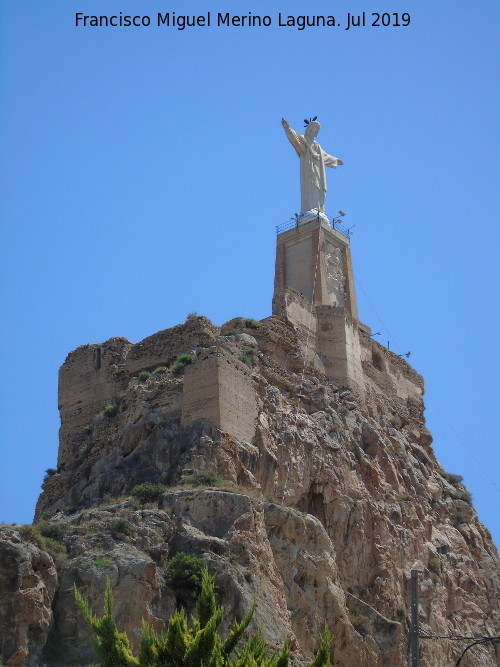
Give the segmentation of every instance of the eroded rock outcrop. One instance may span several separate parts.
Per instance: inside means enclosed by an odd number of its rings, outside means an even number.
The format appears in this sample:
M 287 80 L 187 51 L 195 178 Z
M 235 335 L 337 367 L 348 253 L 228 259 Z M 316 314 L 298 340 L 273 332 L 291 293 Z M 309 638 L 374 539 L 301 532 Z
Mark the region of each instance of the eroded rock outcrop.
M 0 626 L 2 630 L 0 637 L 0 648 L 3 664 L 10 666 L 28 665 L 34 667 L 40 664 L 40 657 L 53 621 L 52 606 L 58 582 L 58 576 L 51 556 L 34 545 L 25 542 L 14 526 L 1 526 L 0 531 Z
M 136 645 L 142 617 L 161 630 L 176 605 L 176 591 L 164 585 L 167 562 L 177 552 L 201 555 L 217 578 L 218 589 L 229 616 L 241 617 L 257 597 L 256 624 L 262 625 L 270 644 L 278 645 L 287 634 L 292 640 L 295 665 L 306 665 L 317 646 L 325 620 L 334 634 L 332 664 L 345 667 L 403 667 L 408 661 L 410 570 L 415 561 L 422 562 L 420 623 L 429 634 L 500 634 L 498 555 L 486 528 L 479 522 L 461 478 L 445 473 L 435 458 L 423 415 L 423 381 L 406 362 L 365 336 L 359 345 L 363 355 L 363 390 L 325 375 L 325 362 L 311 346 L 311 331 L 290 321 L 285 313 L 258 323 L 238 317 L 219 329 L 200 317 L 134 345 L 123 339 L 75 350 L 61 370 L 63 388 L 71 380 L 71 396 L 60 399 L 62 420 L 59 470 L 46 481 L 37 508 L 37 520 L 65 526 L 62 537 L 68 556 L 57 561 L 59 584 L 48 605 L 37 641 L 26 639 L 25 663 L 43 650 L 45 665 L 85 665 L 93 660 L 87 630 L 78 619 L 72 589 L 75 582 L 97 610 L 101 608 L 106 575 L 113 585 L 117 621 Z M 422 640 L 422 667 L 452 665 L 466 643 Z M 140 507 L 129 497 L 134 486 L 146 481 L 167 485 L 158 505 Z M 470 650 L 461 665 L 491 667 L 499 663 L 493 647 L 484 645 Z M 178 483 L 199 470 L 219 475 L 218 488 L 186 488 Z M 23 650 L 10 616 L 3 618 L 4 642 L 2 650 Z M 331 311 L 323 316 L 323 347 Z M 20 584 L 11 585 L 5 600 L 14 598 Z M 296 309 L 307 307 L 292 294 Z

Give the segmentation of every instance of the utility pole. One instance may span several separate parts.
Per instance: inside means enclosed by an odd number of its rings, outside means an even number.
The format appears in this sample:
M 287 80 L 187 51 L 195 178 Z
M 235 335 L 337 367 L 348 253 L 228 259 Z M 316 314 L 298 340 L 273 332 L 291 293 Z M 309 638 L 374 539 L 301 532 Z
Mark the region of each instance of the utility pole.
M 419 570 L 413 569 L 411 571 L 411 667 L 419 667 L 419 609 L 418 592 Z

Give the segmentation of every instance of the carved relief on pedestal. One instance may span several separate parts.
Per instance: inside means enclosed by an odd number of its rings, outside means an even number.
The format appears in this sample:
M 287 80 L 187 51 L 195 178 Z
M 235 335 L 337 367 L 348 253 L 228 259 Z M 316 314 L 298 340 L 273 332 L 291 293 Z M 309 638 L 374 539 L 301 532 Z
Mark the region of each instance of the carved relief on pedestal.
M 326 268 L 326 276 L 327 290 L 329 297 L 330 305 L 345 307 L 345 280 L 342 268 L 342 250 L 331 243 L 327 243 L 325 252 L 327 265 Z

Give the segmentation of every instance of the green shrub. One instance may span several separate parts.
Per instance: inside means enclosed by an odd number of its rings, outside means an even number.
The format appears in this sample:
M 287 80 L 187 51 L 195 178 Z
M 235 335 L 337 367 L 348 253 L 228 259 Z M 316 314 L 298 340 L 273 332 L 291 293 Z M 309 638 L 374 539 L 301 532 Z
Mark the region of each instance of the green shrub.
M 229 329 L 221 331 L 221 335 L 224 336 L 232 336 L 236 334 L 236 333 L 235 329 Z
M 141 371 L 138 377 L 139 382 L 143 383 L 146 382 L 151 375 L 151 372 L 145 371 Z
M 44 544 L 43 549 L 53 557 L 59 554 L 66 553 L 66 546 L 57 540 L 52 538 L 47 537 L 43 539 Z
M 115 403 L 111 402 L 107 404 L 106 404 L 102 412 L 103 416 L 109 419 L 117 415 L 118 411 L 118 405 Z
M 448 473 L 443 470 L 442 475 L 450 484 L 455 485 L 462 483 L 463 479 L 464 478 L 460 475 Z
M 111 586 L 108 578 L 106 584 L 104 612 L 102 618 L 93 613 L 88 603 L 75 587 L 75 599 L 85 620 L 94 635 L 92 643 L 103 667 L 123 667 L 136 665 L 142 667 L 169 665 L 177 667 L 199 667 L 203 665 L 214 667 L 288 667 L 290 660 L 290 642 L 285 638 L 283 648 L 270 653 L 261 630 L 249 635 L 241 646 L 242 640 L 256 608 L 254 603 L 241 622 L 226 623 L 230 629 L 224 640 L 219 632 L 224 619 L 224 607 L 216 605 L 214 579 L 209 574 L 205 565 L 201 573 L 201 591 L 196 603 L 197 618 L 192 617 L 190 624 L 183 608 L 169 618 L 166 632 L 160 634 L 143 621 L 138 658 L 134 656 L 126 633 L 118 631 L 113 614 L 113 602 Z M 330 663 L 331 636 L 325 625 L 318 651 L 310 667 L 328 667 Z
M 238 357 L 238 359 L 247 365 L 251 366 L 252 364 L 251 358 L 244 354 L 240 354 Z
M 187 318 L 186 316 L 186 321 L 192 320 L 197 318 L 198 317 L 198 313 L 195 311 L 193 312 L 188 313 Z
M 36 526 L 27 524 L 20 526 L 19 531 L 24 540 L 36 546 L 42 550 L 45 551 L 54 557 L 58 554 L 65 552 L 66 550 L 65 546 L 53 538 L 43 536 Z
M 185 353 L 178 356 L 172 367 L 172 370 L 175 374 L 179 375 L 183 373 L 187 365 L 191 364 L 196 357 L 196 354 L 191 354 Z
M 83 433 L 87 435 L 92 433 L 93 429 L 93 425 L 92 424 L 88 424 L 83 427 Z
M 153 502 L 157 501 L 160 495 L 164 492 L 166 488 L 164 485 L 150 482 L 144 482 L 144 483 L 137 485 L 133 488 L 131 492 L 134 497 L 138 499 L 142 503 Z
M 159 366 L 152 372 L 156 375 L 160 375 L 166 372 L 167 368 L 164 366 Z
M 41 522 L 36 524 L 35 529 L 44 537 L 59 540 L 64 536 L 68 528 L 68 523 L 53 523 Z
M 168 561 L 165 582 L 173 589 L 179 592 L 195 595 L 199 593 L 201 587 L 203 570 L 207 567 L 204 560 L 197 556 L 180 552 Z
M 64 472 L 65 467 L 62 463 L 62 465 L 59 465 L 56 469 L 52 468 L 49 468 L 45 470 L 44 481 L 45 481 L 50 478 L 56 474 L 58 474 Z
M 19 532 L 23 539 L 28 542 L 43 549 L 44 540 L 40 533 L 35 529 L 35 527 L 29 524 L 19 526 Z
M 251 357 L 252 357 L 257 354 L 257 350 L 255 347 L 249 346 L 245 346 L 243 350 L 243 353 Z
M 262 323 L 254 319 L 250 318 L 246 318 L 244 321 L 244 324 L 246 328 L 257 329 L 261 327 L 262 327 Z
M 206 471 L 197 471 L 191 475 L 186 476 L 182 477 L 179 483 L 182 485 L 195 487 L 204 486 L 218 486 L 223 481 L 221 477 L 214 472 Z
M 94 559 L 93 563 L 99 566 L 104 567 L 110 567 L 112 563 L 106 558 L 102 556 L 99 556 Z
M 407 610 L 405 605 L 401 605 L 397 607 L 396 612 L 398 618 L 402 619 L 406 617 L 407 611 Z
M 131 534 L 132 530 L 132 526 L 131 526 L 130 522 L 123 518 L 119 517 L 112 520 L 110 527 L 111 531 L 113 535 L 117 535 L 122 534 L 127 536 Z

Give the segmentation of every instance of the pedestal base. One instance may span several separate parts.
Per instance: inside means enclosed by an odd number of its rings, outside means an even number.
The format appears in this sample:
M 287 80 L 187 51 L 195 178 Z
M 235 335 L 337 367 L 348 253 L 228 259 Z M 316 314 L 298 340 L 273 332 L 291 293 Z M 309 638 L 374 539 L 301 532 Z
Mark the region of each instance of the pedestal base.
M 301 213 L 298 219 L 298 224 L 303 224 L 308 222 L 312 220 L 318 219 L 328 224 L 329 224 L 328 217 L 322 212 L 315 209 L 314 209 Z

